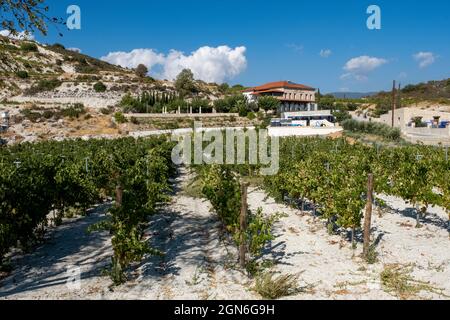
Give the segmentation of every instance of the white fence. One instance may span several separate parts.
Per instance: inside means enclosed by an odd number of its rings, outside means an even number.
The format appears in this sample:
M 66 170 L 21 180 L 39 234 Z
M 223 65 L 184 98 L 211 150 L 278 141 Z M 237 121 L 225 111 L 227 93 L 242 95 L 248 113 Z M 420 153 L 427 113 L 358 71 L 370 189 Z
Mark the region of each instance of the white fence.
M 320 128 L 306 127 L 269 127 L 268 130 L 269 136 L 283 137 L 292 136 L 323 136 L 340 133 L 344 130 L 340 127 L 324 127 Z M 184 129 L 162 130 L 132 132 L 129 135 L 136 138 L 157 135 L 171 134 L 178 135 L 182 135 L 192 133 L 194 129 L 188 128 Z M 241 130 L 245 129 L 244 127 L 237 127 L 233 128 L 229 127 L 222 127 L 220 128 L 201 128 L 200 131 L 220 131 L 228 129 Z M 246 129 L 250 129 L 254 129 L 254 127 L 246 127 Z
M 161 113 L 147 113 L 145 114 L 141 113 L 133 114 L 135 113 L 130 113 L 128 114 L 124 114 L 126 118 L 131 118 L 133 117 L 138 119 L 141 118 L 141 119 L 146 118 L 180 118 L 205 118 L 228 117 L 239 117 L 239 114 L 235 113 L 175 113 L 177 114 L 169 113 L 165 114 Z
M 417 128 L 407 127 L 403 129 L 404 134 L 422 136 L 428 136 L 433 137 L 431 136 L 442 137 L 449 137 L 450 139 L 450 127 L 446 128 L 427 128 L 429 127 L 423 128 Z

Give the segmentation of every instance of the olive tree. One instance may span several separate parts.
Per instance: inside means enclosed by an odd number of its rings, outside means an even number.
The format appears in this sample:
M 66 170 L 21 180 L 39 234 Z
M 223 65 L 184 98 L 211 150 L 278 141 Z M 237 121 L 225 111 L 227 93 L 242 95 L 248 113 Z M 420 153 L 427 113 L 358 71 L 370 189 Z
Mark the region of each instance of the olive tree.
M 135 70 L 136 75 L 141 78 L 144 78 L 147 74 L 149 70 L 148 69 L 145 65 L 141 64 L 139 64 Z
M 189 69 L 183 69 L 179 74 L 176 79 L 175 82 L 175 87 L 182 97 L 183 96 L 189 95 L 197 92 L 197 88 L 195 83 L 194 76 L 191 70 Z
M 277 111 L 280 106 L 281 103 L 280 100 L 270 96 L 263 96 L 258 99 L 258 105 L 260 109 L 267 111 L 274 110 L 272 111 Z

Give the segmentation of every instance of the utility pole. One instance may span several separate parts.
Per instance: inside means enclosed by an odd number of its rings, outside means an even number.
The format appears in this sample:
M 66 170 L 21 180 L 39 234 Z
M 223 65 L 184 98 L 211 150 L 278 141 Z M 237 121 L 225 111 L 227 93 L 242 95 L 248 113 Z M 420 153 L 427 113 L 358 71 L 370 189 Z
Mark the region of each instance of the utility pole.
M 396 100 L 396 82 L 394 79 L 393 83 L 392 98 L 392 127 L 394 127 L 395 123 L 395 118 Z

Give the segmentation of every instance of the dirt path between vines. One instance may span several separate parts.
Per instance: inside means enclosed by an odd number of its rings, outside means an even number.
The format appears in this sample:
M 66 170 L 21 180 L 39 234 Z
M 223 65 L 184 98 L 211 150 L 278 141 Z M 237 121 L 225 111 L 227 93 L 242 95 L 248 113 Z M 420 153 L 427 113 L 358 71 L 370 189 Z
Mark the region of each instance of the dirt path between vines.
M 0 283 L 0 299 L 217 299 L 260 299 L 259 295 L 250 289 L 252 284 L 248 277 L 235 269 L 237 253 L 235 247 L 223 239 L 219 223 L 206 200 L 185 195 L 184 191 L 190 175 L 183 170 L 175 182 L 176 190 L 171 202 L 164 207 L 160 214 L 153 217 L 147 232 L 153 247 L 165 252 L 165 257 L 150 257 L 134 268 L 130 282 L 110 290 L 110 279 L 102 274 L 102 270 L 108 266 L 112 252 L 109 235 L 105 233 L 88 234 L 84 231 L 90 225 L 103 219 L 108 207 L 104 205 L 99 207 L 88 217 L 69 220 L 51 232 L 49 241 L 29 255 L 19 256 L 14 259 L 15 269 L 11 275 Z M 415 216 L 407 204 L 393 197 L 383 197 L 392 208 L 380 217 L 374 213 L 373 235 L 379 255 L 377 264 L 367 265 L 359 256 L 363 247 L 359 242 L 357 250 L 353 250 L 346 235 L 329 235 L 323 221 L 313 217 L 310 211 L 304 212 L 275 202 L 259 189 L 251 188 L 249 192 L 249 205 L 252 210 L 262 207 L 265 213 L 283 212 L 287 215 L 276 224 L 276 238 L 267 249 L 264 258 L 277 262 L 273 269 L 282 273 L 300 274 L 299 287 L 306 288 L 303 292 L 285 299 L 396 299 L 397 295 L 385 292 L 380 280 L 380 274 L 386 265 L 399 264 L 405 268 L 411 268 L 411 278 L 429 283 L 429 287 L 443 290 L 424 290 L 410 297 L 424 299 L 450 299 L 450 243 L 447 227 L 447 218 L 441 208 L 431 208 L 420 229 L 415 228 Z M 67 287 L 68 270 L 72 265 L 81 269 L 80 288 Z
M 233 267 L 236 263 L 236 249 L 223 241 L 219 222 L 210 210 L 209 202 L 203 199 L 189 197 L 182 195 L 182 189 L 188 181 L 188 174 L 183 171 L 175 182 L 176 190 L 171 202 L 164 207 L 161 214 L 153 216 L 147 233 L 153 247 L 165 253 L 164 257 L 149 257 L 134 269 L 130 280 L 125 284 L 110 290 L 111 280 L 101 272 L 108 266 L 112 252 L 109 235 L 105 233 L 87 235 L 85 231 L 88 226 L 101 220 L 107 210 L 103 208 L 96 209 L 89 217 L 67 221 L 51 233 L 50 240 L 31 254 L 15 259 L 16 267 L 11 276 L 0 283 L 0 299 L 227 299 L 241 298 L 254 299 L 255 295 L 247 290 L 247 277 Z M 81 268 L 81 286 L 74 289 L 67 286 L 67 281 L 73 266 Z

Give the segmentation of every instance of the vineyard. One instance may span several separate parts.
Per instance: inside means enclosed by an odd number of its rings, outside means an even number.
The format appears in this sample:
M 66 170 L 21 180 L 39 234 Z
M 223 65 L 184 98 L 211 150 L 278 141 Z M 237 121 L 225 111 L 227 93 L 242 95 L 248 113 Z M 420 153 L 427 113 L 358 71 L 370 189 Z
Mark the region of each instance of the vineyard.
M 280 142 L 280 171 L 274 176 L 259 176 L 259 165 L 199 165 L 181 169 L 172 165 L 171 153 L 174 146 L 165 136 L 160 138 L 51 142 L 27 144 L 1 149 L 0 158 L 0 213 L 0 256 L 5 264 L 11 248 L 18 247 L 26 251 L 33 250 L 50 225 L 61 225 L 71 212 L 82 216 L 98 203 L 107 203 L 107 215 L 87 228 L 91 238 L 105 229 L 111 236 L 111 253 L 107 273 L 117 293 L 107 295 L 113 298 L 139 298 L 142 291 L 149 291 L 146 297 L 156 298 L 189 297 L 193 289 L 201 291 L 196 297 L 255 297 L 250 293 L 241 293 L 249 288 L 267 297 L 278 297 L 266 289 L 274 284 L 272 269 L 288 270 L 290 274 L 280 278 L 293 283 L 298 281 L 296 270 L 307 262 L 312 265 L 305 277 L 315 280 L 325 272 L 323 268 L 336 263 L 335 276 L 330 281 L 338 282 L 346 272 L 365 272 L 361 264 L 377 264 L 379 254 L 385 255 L 387 249 L 377 247 L 377 240 L 372 236 L 370 254 L 361 262 L 355 262 L 363 229 L 362 222 L 371 196 L 368 192 L 369 177 L 373 177 L 374 208 L 388 210 L 402 201 L 414 208 L 414 227 L 407 236 L 401 228 L 410 226 L 397 217 L 395 226 L 390 221 L 395 218 L 380 215 L 374 218 L 375 230 L 380 237 L 379 227 L 386 223 L 398 246 L 410 246 L 422 232 L 429 237 L 439 229 L 429 229 L 430 216 L 443 209 L 450 220 L 450 163 L 447 149 L 417 145 L 397 147 L 351 143 L 345 139 L 299 138 L 283 138 Z M 188 196 L 179 190 L 193 188 L 192 183 L 199 183 L 200 196 Z M 300 249 L 313 251 L 320 250 L 320 258 L 299 256 Z M 308 282 L 303 289 L 296 289 L 287 295 L 315 294 L 305 289 L 314 286 Z M 440 240 L 435 246 L 445 249 L 449 244 Z M 186 181 L 186 173 L 179 175 L 180 170 L 189 170 L 190 180 Z M 77 252 L 70 252 L 82 262 L 86 259 Z M 310 242 L 320 243 L 320 248 L 308 246 Z M 183 180 L 173 186 L 169 179 Z M 140 273 L 139 282 L 131 274 Z M 430 252 L 442 252 L 434 246 Z M 338 254 L 333 247 L 338 243 Z M 392 273 L 398 269 L 383 270 Z M 445 230 L 450 231 L 447 220 Z
M 279 201 L 289 200 L 300 203 L 304 207 L 306 201 L 312 205 L 315 213 L 319 214 L 328 221 L 330 230 L 341 228 L 354 230 L 361 227 L 363 210 L 366 205 L 368 174 L 374 174 L 374 193 L 398 196 L 417 208 L 417 227 L 420 227 L 420 217 L 426 213 L 429 206 L 441 206 L 445 208 L 450 217 L 450 163 L 447 149 L 414 145 L 394 148 L 383 148 L 379 145 L 369 146 L 361 144 L 350 144 L 344 139 L 334 140 L 312 139 L 289 139 L 281 141 L 280 172 L 274 176 L 267 177 L 264 184 L 267 191 Z
M 97 225 L 92 226 L 92 230 L 107 229 L 111 232 L 114 252 L 111 274 L 114 283 L 124 282 L 124 270 L 131 262 L 140 260 L 145 253 L 156 253 L 141 239 L 147 216 L 154 214 L 156 205 L 166 199 L 165 193 L 169 190 L 168 179 L 174 172 L 170 159 L 172 145 L 163 138 L 136 140 L 131 138 L 116 140 L 46 142 L 35 144 L 24 144 L 0 150 L 0 264 L 11 247 L 18 245 L 26 250 L 42 236 L 49 222 L 56 225 L 60 224 L 67 212 L 71 210 L 83 214 L 93 205 L 103 201 L 109 197 L 115 197 L 116 207 L 112 209 L 110 218 Z
M 448 156 L 448 149 L 415 145 L 394 148 L 348 142 L 345 138 L 335 140 L 316 138 L 286 138 L 281 141 L 280 154 L 280 171 L 276 175 L 264 177 L 263 189 L 276 200 L 300 208 L 302 212 L 308 207 L 312 208 L 312 216 L 324 219 L 329 234 L 345 234 L 349 229 L 352 246 L 356 248 L 356 235 L 361 232 L 365 208 L 375 206 L 386 207 L 384 201 L 379 198 L 372 199 L 373 194 L 394 196 L 403 199 L 415 208 L 416 228 L 421 228 L 421 218 L 426 216 L 428 208 L 437 206 L 445 208 L 449 217 L 448 228 L 450 238 L 450 162 Z M 273 224 L 280 218 L 275 214 L 265 216 L 259 207 L 257 216 L 251 212 L 245 218 L 245 225 L 249 226 L 246 233 L 239 227 L 240 222 L 242 228 L 242 194 L 247 191 L 240 186 L 239 181 L 258 174 L 259 166 L 246 164 L 235 166 L 217 165 L 202 167 L 198 171 L 203 181 L 203 192 L 210 201 L 226 229 L 233 235 L 238 245 L 245 241 L 246 248 L 254 258 L 244 264 L 248 269 L 254 268 L 261 251 L 274 237 L 272 233 Z M 376 254 L 370 242 L 370 229 L 366 235 L 365 258 L 370 262 Z M 371 187 L 370 202 L 369 204 L 368 184 L 369 176 Z M 254 251 L 254 243 L 258 243 L 258 250 Z

